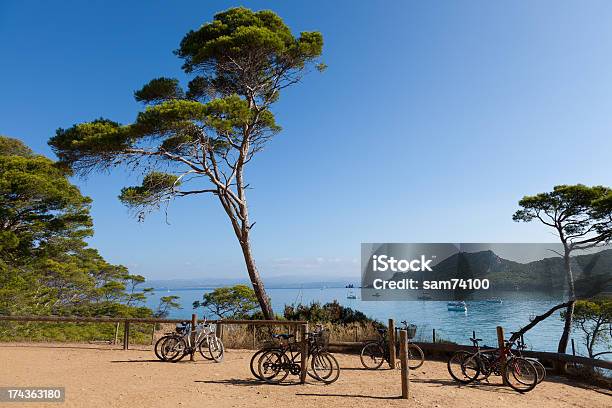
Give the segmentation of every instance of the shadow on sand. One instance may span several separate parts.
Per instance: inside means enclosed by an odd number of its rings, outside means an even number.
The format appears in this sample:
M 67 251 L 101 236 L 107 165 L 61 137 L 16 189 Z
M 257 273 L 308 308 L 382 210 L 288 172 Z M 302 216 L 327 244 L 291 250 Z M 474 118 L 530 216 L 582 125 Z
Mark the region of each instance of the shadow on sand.
M 234 378 L 230 379 L 210 380 L 199 380 L 193 381 L 197 383 L 212 384 L 233 385 L 242 386 L 255 386 L 276 385 L 274 384 L 269 384 L 253 379 L 241 379 Z M 279 384 L 282 385 L 292 385 L 290 384 Z
M 354 394 L 336 394 L 328 393 L 330 394 L 324 393 L 297 393 L 294 395 L 301 396 L 326 397 L 336 397 L 359 398 L 370 399 L 385 400 L 389 400 L 400 399 L 402 396 L 378 396 L 374 395 Z

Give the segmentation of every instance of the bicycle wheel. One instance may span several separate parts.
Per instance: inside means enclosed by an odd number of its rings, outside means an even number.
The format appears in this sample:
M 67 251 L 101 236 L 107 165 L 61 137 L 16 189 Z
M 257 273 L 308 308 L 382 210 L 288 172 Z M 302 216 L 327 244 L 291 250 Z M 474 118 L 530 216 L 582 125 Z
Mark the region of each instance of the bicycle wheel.
M 362 349 L 360 355 L 360 359 L 363 366 L 367 369 L 373 370 L 381 367 L 385 360 L 385 353 L 381 345 L 376 342 L 370 342 L 365 345 Z
M 480 372 L 480 365 L 477 356 L 467 351 L 459 351 L 452 355 L 447 364 L 447 368 L 449 373 L 454 380 L 462 384 L 468 384 L 476 380 Z
M 422 366 L 424 362 L 424 354 L 422 349 L 418 346 L 414 344 L 410 343 L 407 345 L 408 363 L 408 367 L 413 370 L 418 368 Z
M 264 381 L 269 383 L 276 384 L 282 382 L 288 375 L 290 371 L 289 368 L 291 364 L 290 360 L 282 350 L 276 350 L 272 349 L 265 352 L 259 357 L 258 368 L 259 377 Z
M 223 360 L 224 356 L 224 346 L 221 340 L 216 337 L 212 337 L 208 342 L 208 349 L 210 354 L 212 358 L 215 362 L 219 363 Z
M 270 349 L 260 349 L 253 355 L 250 361 L 250 370 L 252 374 L 256 379 L 263 380 L 260 376 L 258 371 L 259 357 L 264 353 L 268 351 Z
M 312 355 L 312 354 L 308 356 L 307 365 L 307 375 L 313 379 L 315 380 L 319 380 L 318 379 L 312 368 L 312 365 L 315 363 L 312 361 L 316 356 L 316 354 Z
M 537 360 L 533 359 L 528 359 L 534 366 L 536 370 L 538 378 L 537 383 L 541 383 L 546 376 L 546 370 L 542 363 Z
M 186 355 L 187 345 L 183 338 L 178 336 L 169 336 L 162 344 L 160 354 L 164 357 L 166 361 L 174 362 L 179 361 Z
M 208 337 L 204 337 L 200 342 L 198 345 L 198 350 L 202 357 L 206 359 L 207 360 L 214 360 L 209 350 L 209 339 Z
M 532 363 L 524 358 L 516 357 L 511 357 L 504 366 L 503 373 L 504 382 L 514 390 L 522 393 L 530 391 L 537 385 L 538 377 L 536 369 Z
M 162 361 L 167 361 L 167 360 L 162 354 L 162 346 L 169 336 L 165 335 L 160 338 L 157 341 L 154 348 L 154 352 L 157 358 Z
M 327 352 L 316 353 L 311 360 L 311 367 L 316 379 L 325 383 L 326 384 L 330 384 L 334 382 L 339 378 L 340 370 L 339 363 L 333 355 Z

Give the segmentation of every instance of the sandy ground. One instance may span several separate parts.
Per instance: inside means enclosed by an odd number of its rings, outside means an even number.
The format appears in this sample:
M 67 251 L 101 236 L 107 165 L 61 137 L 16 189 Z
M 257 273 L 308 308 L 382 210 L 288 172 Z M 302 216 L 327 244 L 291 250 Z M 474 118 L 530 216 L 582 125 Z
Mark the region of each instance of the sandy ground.
M 566 379 L 551 377 L 531 392 L 523 395 L 501 385 L 500 379 L 496 377 L 491 385 L 460 386 L 452 381 L 443 362 L 426 362 L 420 369 L 412 371 L 409 400 L 398 399 L 401 393 L 399 370 L 368 371 L 361 369 L 358 356 L 336 354 L 342 368 L 339 380 L 330 386 L 311 382 L 307 384 L 275 385 L 261 384 L 253 379 L 248 367 L 252 350 L 228 350 L 224 363 L 216 364 L 197 358 L 196 362 L 165 363 L 157 361 L 150 349 L 140 348 L 124 351 L 101 346 L 75 345 L 8 344 L 0 344 L 0 386 L 62 386 L 66 388 L 66 402 L 29 404 L 9 403 L 4 406 L 95 407 L 127 407 L 134 408 L 173 407 L 273 407 L 295 406 L 322 407 L 451 407 L 513 407 L 612 407 L 612 393 L 571 383 Z

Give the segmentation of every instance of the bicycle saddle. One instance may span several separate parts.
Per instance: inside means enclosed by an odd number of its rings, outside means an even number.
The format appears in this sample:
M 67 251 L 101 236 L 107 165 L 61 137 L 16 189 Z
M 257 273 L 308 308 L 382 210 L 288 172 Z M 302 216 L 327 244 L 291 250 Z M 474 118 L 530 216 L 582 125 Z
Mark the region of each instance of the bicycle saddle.
M 273 334 L 272 337 L 278 339 L 282 339 L 287 340 L 287 339 L 295 337 L 295 335 L 291 334 Z

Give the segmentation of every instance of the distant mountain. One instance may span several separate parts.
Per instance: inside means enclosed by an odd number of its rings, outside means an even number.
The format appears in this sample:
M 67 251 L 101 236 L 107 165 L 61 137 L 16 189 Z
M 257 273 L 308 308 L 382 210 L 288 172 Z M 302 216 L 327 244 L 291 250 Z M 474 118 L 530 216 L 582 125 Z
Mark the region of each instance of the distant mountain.
M 492 289 L 503 290 L 519 290 L 560 291 L 566 287 L 567 281 L 562 257 L 552 257 L 526 263 L 520 263 L 502 258 L 490 250 L 471 253 L 465 252 L 456 253 L 433 266 L 431 272 L 396 272 L 391 279 L 398 281 L 405 278 L 410 278 L 422 280 L 447 280 L 453 278 L 487 278 L 491 283 Z M 589 297 L 597 293 L 606 292 L 612 292 L 612 248 L 597 253 L 572 257 L 572 268 L 577 295 L 581 297 Z

